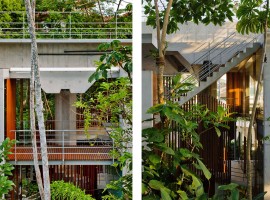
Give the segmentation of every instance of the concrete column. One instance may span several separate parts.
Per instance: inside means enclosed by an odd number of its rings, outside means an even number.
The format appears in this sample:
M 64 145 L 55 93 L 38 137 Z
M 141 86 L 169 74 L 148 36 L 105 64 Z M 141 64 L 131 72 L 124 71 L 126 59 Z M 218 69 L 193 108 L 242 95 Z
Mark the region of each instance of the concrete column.
M 269 32 L 267 36 L 268 38 L 266 49 L 266 55 L 268 59 L 268 61 L 264 66 L 263 88 L 264 104 L 264 136 L 270 135 L 270 121 L 265 120 L 270 117 L 270 68 L 270 34 Z M 269 171 L 270 163 L 270 155 L 269 157 L 270 151 L 270 141 L 265 141 L 264 144 L 264 191 L 268 191 L 264 198 L 265 199 L 270 199 L 270 169 Z
M 142 71 L 142 120 L 147 120 L 145 119 L 153 118 L 153 115 L 151 114 L 146 114 L 146 112 L 149 108 L 153 106 L 153 72 L 151 71 Z M 148 121 L 150 122 L 144 122 L 143 124 L 143 128 L 150 127 L 154 126 L 152 121 Z
M 0 69 L 0 143 L 2 143 L 3 142 L 5 138 L 4 139 L 5 127 L 5 104 L 4 106 L 5 98 L 5 89 L 4 80 L 9 77 L 9 74 L 8 69 Z
M 76 94 L 73 94 L 68 91 L 70 90 L 61 90 L 60 94 L 56 94 L 55 107 L 56 130 L 68 130 L 68 132 L 64 132 L 64 139 L 65 141 L 69 141 L 74 140 L 71 142 L 65 144 L 75 145 L 76 144 L 76 140 L 74 137 L 76 133 L 77 132 L 70 132 L 70 130 L 76 130 L 76 109 L 73 104 L 75 103 L 76 99 Z M 56 132 L 56 140 L 58 141 L 62 141 L 63 137 L 62 132 Z

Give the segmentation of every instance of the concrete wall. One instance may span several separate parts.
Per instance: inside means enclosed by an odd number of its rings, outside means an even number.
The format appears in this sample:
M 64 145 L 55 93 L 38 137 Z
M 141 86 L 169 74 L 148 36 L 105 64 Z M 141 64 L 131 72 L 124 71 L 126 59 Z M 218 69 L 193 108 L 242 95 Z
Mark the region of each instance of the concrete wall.
M 173 43 L 182 42 L 198 42 L 196 43 L 213 41 L 213 39 L 223 38 L 226 37 L 235 31 L 236 22 L 227 22 L 222 25 L 224 26 L 216 26 L 213 24 L 205 25 L 201 23 L 199 24 L 198 25 L 192 22 L 188 22 L 188 23 L 178 25 L 179 29 L 180 30 L 176 32 L 176 34 L 169 35 L 167 38 L 169 42 L 175 42 Z M 145 34 L 151 34 L 156 35 L 156 30 L 153 30 L 150 26 L 146 26 L 146 22 L 142 22 L 142 33 Z
M 153 72 L 151 71 L 142 71 L 142 120 L 145 120 L 153 117 L 153 115 L 151 114 L 146 114 L 146 112 L 152 105 L 153 107 Z M 150 127 L 152 127 L 153 124 L 151 120 L 150 122 L 144 122 L 143 124 L 143 128 Z
M 157 69 L 154 57 L 150 55 L 150 50 L 156 50 L 156 48 L 151 44 L 142 44 L 142 70 L 149 71 L 157 72 Z M 164 74 L 168 75 L 173 74 L 179 73 L 178 72 L 176 67 L 178 66 L 173 66 L 167 59 L 166 61 L 166 68 Z
M 85 67 L 94 67 L 94 61 L 99 59 L 100 55 L 69 55 L 72 54 L 87 54 L 84 52 L 83 53 L 75 52 L 65 53 L 65 51 L 90 51 L 92 50 L 96 51 L 98 44 L 94 43 L 86 44 L 88 43 L 38 43 L 38 51 L 39 55 L 40 67 Z M 26 67 L 24 68 L 30 67 L 30 56 L 31 52 L 30 47 L 30 43 L 23 42 L 25 43 L 1 43 L 0 50 L 0 68 L 7 68 Z M 43 55 L 45 54 L 56 54 L 54 55 Z M 65 55 L 55 55 L 57 54 L 67 54 Z
M 203 55 L 217 43 L 222 41 L 236 31 L 236 22 L 227 22 L 220 26 L 216 26 L 213 24 L 206 25 L 202 24 L 197 24 L 190 22 L 184 24 L 180 24 L 177 26 L 181 29 L 173 34 L 168 35 L 166 39 L 168 46 L 167 51 L 177 51 L 191 64 Z M 144 43 L 148 43 L 153 44 L 156 48 L 157 44 L 157 34 L 155 30 L 143 23 L 142 28 L 142 34 L 143 32 L 142 40 Z M 240 47 L 234 50 L 227 53 L 229 55 L 223 55 L 218 58 L 217 56 L 222 52 L 223 48 L 216 49 L 214 54 L 209 58 L 212 62 L 216 64 L 223 63 L 229 59 L 236 51 L 244 49 Z M 234 44 L 235 46 L 235 41 L 245 41 L 246 37 L 240 34 L 237 34 L 229 40 L 226 41 L 226 46 L 229 44 Z M 202 61 L 198 64 L 202 64 L 203 60 Z

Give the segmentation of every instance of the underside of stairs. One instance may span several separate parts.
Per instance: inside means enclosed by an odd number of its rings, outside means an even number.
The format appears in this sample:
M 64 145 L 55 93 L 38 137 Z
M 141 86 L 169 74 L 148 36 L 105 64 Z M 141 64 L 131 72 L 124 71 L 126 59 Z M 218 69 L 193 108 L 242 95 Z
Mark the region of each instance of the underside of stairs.
M 242 50 L 240 51 L 236 51 L 232 57 L 224 64 L 217 64 L 213 63 L 210 61 L 202 65 L 202 70 L 196 74 L 191 75 L 191 78 L 187 78 L 184 82 L 194 82 L 195 78 L 198 86 L 194 87 L 192 91 L 186 93 L 186 96 L 181 96 L 180 101 L 179 99 L 179 104 L 182 105 L 199 93 L 215 82 L 225 74 L 242 62 L 244 60 L 249 57 L 254 53 L 261 47 L 261 43 L 257 43 L 255 42 L 250 45 L 243 45 L 243 48 L 239 48 Z

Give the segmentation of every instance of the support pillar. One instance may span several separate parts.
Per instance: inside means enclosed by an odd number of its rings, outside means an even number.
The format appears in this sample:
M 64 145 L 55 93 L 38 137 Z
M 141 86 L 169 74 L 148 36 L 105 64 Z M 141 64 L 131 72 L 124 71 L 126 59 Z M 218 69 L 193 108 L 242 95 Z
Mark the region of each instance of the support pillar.
M 65 141 L 72 141 L 68 143 L 70 144 L 68 145 L 75 145 L 76 143 L 76 138 L 74 138 L 76 132 L 71 132 L 68 130 L 76 130 L 76 109 L 74 105 L 75 102 L 77 98 L 76 99 L 76 94 L 73 94 L 68 91 L 70 90 L 61 90 L 60 94 L 56 94 L 55 108 L 56 130 L 67 130 L 70 132 L 63 132 L 64 136 L 61 132 L 56 132 L 56 140 L 58 141 L 62 141 L 63 136 Z
M 145 119 L 153 118 L 153 116 L 152 114 L 148 114 L 146 113 L 148 109 L 154 105 L 158 101 L 154 102 L 154 98 L 156 101 L 157 99 L 157 95 L 153 94 L 158 90 L 154 90 L 157 88 L 153 88 L 156 86 L 154 82 L 156 76 L 154 75 L 152 71 L 143 71 L 142 74 L 142 120 L 147 120 Z M 153 121 L 143 122 L 143 128 L 152 127 L 153 125 Z M 155 98 L 156 96 L 156 99 Z
M 16 79 L 7 79 L 6 84 L 6 135 L 11 139 L 15 139 L 15 132 L 11 132 L 12 130 L 16 130 Z
M 270 135 L 270 122 L 266 119 L 270 117 L 270 70 L 270 33 L 267 34 L 268 39 L 266 49 L 266 55 L 268 59 L 268 61 L 264 66 L 263 86 L 264 106 L 264 136 Z M 269 168 L 270 164 L 270 155 L 269 157 L 270 151 L 270 141 L 265 141 L 264 144 L 264 191 L 267 191 L 266 196 L 265 194 L 264 199 L 270 199 L 270 172 Z

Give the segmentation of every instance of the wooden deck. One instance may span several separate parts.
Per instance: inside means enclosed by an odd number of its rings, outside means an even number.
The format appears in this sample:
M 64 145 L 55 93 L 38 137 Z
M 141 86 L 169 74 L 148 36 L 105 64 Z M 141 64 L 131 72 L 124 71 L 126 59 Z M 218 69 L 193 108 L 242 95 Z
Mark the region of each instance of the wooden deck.
M 65 146 L 65 148 L 60 147 L 56 146 L 52 147 L 49 146 L 47 150 L 48 152 L 48 159 L 49 161 L 66 160 L 70 161 L 71 160 L 112 160 L 112 158 L 109 154 L 110 150 L 112 150 L 112 147 L 108 146 L 98 146 L 94 147 L 84 146 Z M 31 146 L 27 147 L 17 146 L 18 147 L 13 147 L 11 151 L 13 152 L 13 153 L 9 155 L 10 162 L 11 161 L 32 161 L 33 159 L 33 150 Z M 38 147 L 38 159 L 41 160 L 40 147 Z

